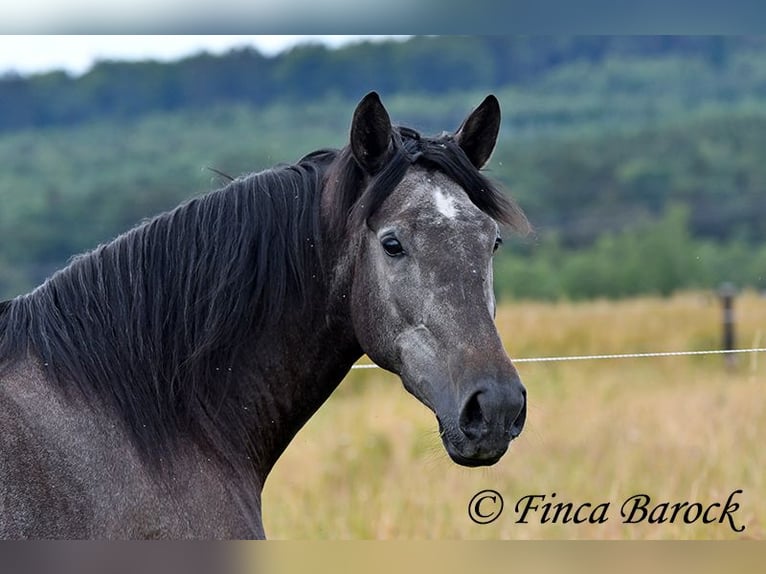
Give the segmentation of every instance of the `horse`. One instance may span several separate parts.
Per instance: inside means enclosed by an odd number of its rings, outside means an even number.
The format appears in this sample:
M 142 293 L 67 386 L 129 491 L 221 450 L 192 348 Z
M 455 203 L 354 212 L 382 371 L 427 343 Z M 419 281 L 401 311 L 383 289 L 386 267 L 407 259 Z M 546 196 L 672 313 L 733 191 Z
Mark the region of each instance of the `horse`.
M 401 379 L 404 388 L 434 413 L 447 455 L 460 466 L 475 467 L 496 464 L 525 425 L 527 397 L 518 373 L 505 351 L 496 328 L 492 259 L 501 242 L 500 227 L 522 231 L 530 226 L 521 208 L 481 171 L 495 148 L 500 124 L 499 101 L 491 94 L 453 132 L 427 138 L 411 128 L 393 125 L 377 93 L 371 91 L 355 107 L 347 146 L 316 150 L 296 162 L 233 178 L 219 189 L 191 199 L 72 260 L 33 291 L 0 304 L 0 538 L 132 539 L 137 538 L 265 538 L 261 510 L 261 489 L 280 454 L 364 354 Z

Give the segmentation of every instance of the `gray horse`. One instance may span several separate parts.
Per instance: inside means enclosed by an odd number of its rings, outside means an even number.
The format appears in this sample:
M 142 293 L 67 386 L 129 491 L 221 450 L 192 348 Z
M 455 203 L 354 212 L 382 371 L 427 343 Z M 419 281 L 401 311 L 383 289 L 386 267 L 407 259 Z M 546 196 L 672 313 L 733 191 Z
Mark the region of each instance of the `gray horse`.
M 356 106 L 347 148 L 315 151 L 297 162 L 236 179 L 221 189 L 188 202 L 79 257 L 32 292 L 0 305 L 0 538 L 262 538 L 261 490 L 271 469 L 286 446 L 365 352 L 380 366 L 400 376 L 405 388 L 435 413 L 446 452 L 458 465 L 477 466 L 495 464 L 525 424 L 526 393 L 495 329 L 492 256 L 500 244 L 499 224 L 522 229 L 528 224 L 520 209 L 480 172 L 494 148 L 500 123 L 499 102 L 489 95 L 456 132 L 429 139 L 408 128 L 393 126 L 377 94 L 371 92 Z

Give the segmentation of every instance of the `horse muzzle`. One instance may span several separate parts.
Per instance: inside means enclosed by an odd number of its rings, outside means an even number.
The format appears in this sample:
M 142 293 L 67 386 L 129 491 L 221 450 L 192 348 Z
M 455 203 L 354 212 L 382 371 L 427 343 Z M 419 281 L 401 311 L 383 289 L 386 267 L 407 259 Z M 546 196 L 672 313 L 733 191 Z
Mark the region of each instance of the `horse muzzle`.
M 440 434 L 447 453 L 455 463 L 468 467 L 487 466 L 495 464 L 506 452 L 511 441 L 521 434 L 526 418 L 526 390 L 517 378 L 510 383 L 501 384 L 497 382 L 480 385 L 463 398 L 456 422 L 445 425 L 438 416 Z

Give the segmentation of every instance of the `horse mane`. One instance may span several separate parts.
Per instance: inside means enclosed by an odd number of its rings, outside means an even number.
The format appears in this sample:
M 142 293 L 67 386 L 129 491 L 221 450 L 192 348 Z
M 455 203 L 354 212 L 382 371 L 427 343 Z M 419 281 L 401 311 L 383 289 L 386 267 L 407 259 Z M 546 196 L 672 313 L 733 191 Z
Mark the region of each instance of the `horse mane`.
M 77 392 L 92 404 L 105 404 L 122 420 L 139 453 L 155 464 L 171 458 L 180 436 L 188 436 L 229 462 L 248 454 L 249 429 L 244 428 L 235 381 L 247 375 L 247 361 L 242 361 L 243 345 L 278 323 L 288 306 L 306 305 L 311 286 L 322 273 L 320 216 L 321 194 L 332 191 L 333 204 L 322 227 L 342 233 L 368 219 L 391 193 L 412 164 L 442 171 L 465 189 L 474 204 L 498 221 L 522 229 L 528 224 L 521 210 L 473 166 L 451 135 L 424 139 L 414 129 L 395 128 L 389 162 L 370 180 L 363 172 L 348 149 L 315 151 L 292 165 L 284 165 L 232 180 L 225 187 L 189 201 L 170 211 L 148 220 L 114 240 L 76 258 L 32 292 L 0 305 L 0 367 L 32 355 L 52 382 L 65 393 Z
M 234 180 L 221 189 L 189 201 L 167 213 L 152 218 L 110 242 L 76 258 L 30 294 L 14 299 L 0 318 L 0 364 L 32 354 L 66 395 L 74 390 L 94 404 L 107 404 L 123 421 L 139 452 L 153 462 L 171 459 L 174 444 L 184 431 L 218 454 L 247 440 L 248 432 L 241 426 L 238 401 L 223 400 L 238 391 L 233 381 L 243 373 L 242 345 L 280 320 L 286 306 L 304 303 L 311 276 L 319 273 L 319 192 L 326 167 L 336 153 L 326 150 L 308 155 L 295 165 L 281 166 Z M 224 452 L 233 458 L 246 452 Z

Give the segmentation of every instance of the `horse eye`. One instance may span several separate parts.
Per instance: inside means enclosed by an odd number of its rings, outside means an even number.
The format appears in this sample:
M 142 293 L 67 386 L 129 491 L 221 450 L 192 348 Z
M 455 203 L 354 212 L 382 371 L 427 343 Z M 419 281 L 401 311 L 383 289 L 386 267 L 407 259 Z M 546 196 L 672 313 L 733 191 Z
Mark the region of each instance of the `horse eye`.
M 501 237 L 499 236 L 498 235 L 495 241 L 493 249 L 493 253 L 495 253 L 499 248 L 502 245 L 503 241 Z
M 404 254 L 404 250 L 400 242 L 394 237 L 389 236 L 382 239 L 381 243 L 387 255 L 392 257 L 396 257 Z

